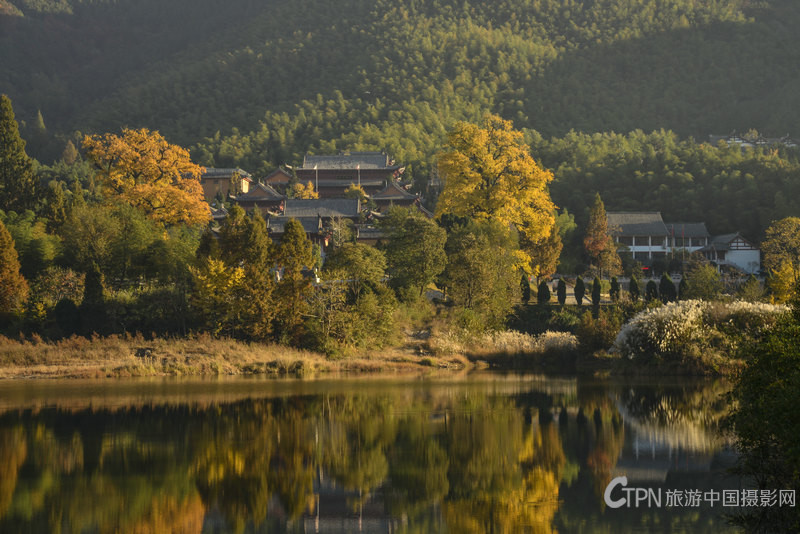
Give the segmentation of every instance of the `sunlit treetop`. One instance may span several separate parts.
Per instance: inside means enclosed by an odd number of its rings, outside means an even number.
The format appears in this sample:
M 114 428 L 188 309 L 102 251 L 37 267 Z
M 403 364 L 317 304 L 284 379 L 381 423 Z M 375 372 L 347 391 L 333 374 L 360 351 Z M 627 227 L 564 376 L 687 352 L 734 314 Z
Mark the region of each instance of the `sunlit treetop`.
M 179 146 L 168 143 L 157 131 L 124 129 L 121 136 L 110 134 L 85 136 L 83 143 L 87 157 L 95 164 L 107 198 L 115 198 L 129 203 L 142 210 L 153 220 L 167 224 L 198 224 L 208 221 L 210 211 L 203 199 L 203 193 L 199 178 L 204 168 L 191 162 L 188 151 Z
M 459 122 L 449 134 L 446 151 L 439 156 L 439 170 L 446 184 L 437 204 L 437 216 L 447 213 L 479 219 L 491 219 L 513 226 L 520 232 L 523 243 L 535 244 L 547 237 L 554 223 L 554 206 L 547 187 L 553 178 L 552 173 L 540 167 L 530 155 L 530 150 L 523 140 L 523 134 L 513 129 L 512 123 L 494 115 L 486 115 L 481 125 Z

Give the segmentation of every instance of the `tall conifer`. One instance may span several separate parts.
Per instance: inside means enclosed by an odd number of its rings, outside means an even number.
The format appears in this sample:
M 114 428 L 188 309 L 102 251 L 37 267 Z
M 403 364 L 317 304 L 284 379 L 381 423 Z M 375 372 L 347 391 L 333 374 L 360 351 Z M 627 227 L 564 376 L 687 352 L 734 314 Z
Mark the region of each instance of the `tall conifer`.
M 0 210 L 22 212 L 27 209 L 35 207 L 37 199 L 37 180 L 33 170 L 32 161 L 25 152 L 25 142 L 20 136 L 11 101 L 6 95 L 0 95 Z
M 595 277 L 593 282 L 592 289 L 592 303 L 595 307 L 599 306 L 601 299 L 601 283 L 599 278 Z
M 303 268 L 313 265 L 312 244 L 306 235 L 302 224 L 295 219 L 290 219 L 285 225 L 283 237 L 277 255 L 278 264 L 283 268 L 282 280 L 277 284 L 278 314 L 278 319 L 281 329 L 280 336 L 282 341 L 297 345 L 302 335 L 302 321 L 307 305 L 306 298 L 311 288 L 310 283 L 303 275 Z
M 246 220 L 245 227 L 245 253 L 242 313 L 244 332 L 248 338 L 259 340 L 265 340 L 272 331 L 272 322 L 275 316 L 275 309 L 273 295 L 275 288 L 275 283 L 271 269 L 273 265 L 273 245 L 268 233 L 266 223 L 257 209 L 254 215 Z
M 566 284 L 564 280 L 560 278 L 558 282 L 557 289 L 557 297 L 559 304 L 563 306 L 566 301 Z
M 585 293 L 585 283 L 580 275 L 576 280 L 574 288 L 574 295 L 577 305 L 581 307 Z

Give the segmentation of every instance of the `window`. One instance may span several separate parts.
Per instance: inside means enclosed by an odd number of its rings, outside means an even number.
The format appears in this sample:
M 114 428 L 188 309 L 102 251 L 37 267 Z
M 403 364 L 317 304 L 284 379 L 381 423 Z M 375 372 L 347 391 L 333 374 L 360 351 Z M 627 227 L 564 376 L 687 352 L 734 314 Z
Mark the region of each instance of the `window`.
M 633 237 L 631 236 L 619 236 L 618 239 L 618 243 L 628 246 L 633 246 Z

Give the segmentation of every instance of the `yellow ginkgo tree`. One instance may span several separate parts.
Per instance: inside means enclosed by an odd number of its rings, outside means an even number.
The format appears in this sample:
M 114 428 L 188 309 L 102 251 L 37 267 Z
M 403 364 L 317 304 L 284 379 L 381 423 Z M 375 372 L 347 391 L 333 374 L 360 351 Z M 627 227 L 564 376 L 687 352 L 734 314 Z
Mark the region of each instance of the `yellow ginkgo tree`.
M 191 268 L 195 289 L 192 295 L 192 304 L 206 320 L 206 326 L 213 335 L 217 336 L 228 333 L 238 324 L 242 309 L 241 294 L 245 277 L 244 270 L 240 267 L 228 267 L 223 261 L 211 258 L 207 258 L 199 268 Z
M 521 132 L 514 130 L 511 122 L 489 113 L 480 125 L 460 121 L 448 135 L 447 149 L 439 156 L 438 165 L 440 175 L 444 178 L 444 188 L 437 204 L 437 216 L 448 213 L 480 220 L 492 219 L 516 229 L 520 234 L 522 249 L 517 253 L 521 264 L 526 270 L 536 271 L 536 266 L 531 264 L 531 250 L 540 242 L 547 238 L 554 223 L 555 207 L 550 197 L 548 185 L 553 178 L 552 173 L 540 167 L 532 157 Z
M 106 196 L 116 200 L 122 200 L 142 210 L 153 220 L 167 224 L 198 224 L 207 222 L 211 212 L 204 200 L 202 187 L 199 180 L 203 168 L 191 161 L 188 151 L 181 147 L 170 143 L 158 132 L 145 129 L 123 129 L 122 134 L 89 135 L 84 138 L 83 145 L 87 156 L 95 165 Z

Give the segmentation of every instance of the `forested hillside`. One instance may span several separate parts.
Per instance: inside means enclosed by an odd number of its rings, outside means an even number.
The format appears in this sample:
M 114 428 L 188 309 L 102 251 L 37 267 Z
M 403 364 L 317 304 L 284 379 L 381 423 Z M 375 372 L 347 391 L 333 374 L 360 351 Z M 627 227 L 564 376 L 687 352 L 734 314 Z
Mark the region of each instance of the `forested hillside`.
M 204 148 L 222 162 L 240 161 L 250 167 L 274 164 L 314 145 L 318 149 L 355 144 L 388 146 L 404 160 L 423 161 L 451 122 L 493 111 L 547 136 L 563 134 L 572 129 L 590 132 L 664 128 L 695 136 L 755 128 L 775 135 L 789 133 L 799 121 L 796 66 L 800 58 L 799 5 L 792 1 L 696 0 L 502 0 L 497 2 L 365 0 L 232 0 L 228 2 L 175 0 L 4 0 L 5 12 L 17 11 L 25 16 L 0 15 L 0 49 L 3 59 L 0 86 L 14 101 L 20 118 L 32 124 L 39 109 L 47 129 L 55 132 L 116 130 L 122 125 L 159 129 L 173 141 L 191 145 L 209 136 Z
M 241 166 L 261 177 L 280 163 L 297 163 L 304 153 L 351 149 L 384 149 L 408 166 L 408 174 L 424 184 L 447 131 L 458 120 L 477 121 L 487 110 L 513 120 L 516 127 L 527 129 L 545 165 L 558 171 L 553 188 L 555 201 L 580 213 L 595 190 L 614 189 L 606 198 L 610 209 L 638 207 L 663 210 L 666 215 L 694 220 L 707 213 L 708 192 L 734 189 L 759 190 L 758 203 L 744 221 L 708 221 L 719 232 L 743 224 L 748 234 L 757 238 L 778 201 L 782 212 L 795 209 L 785 194 L 787 163 L 768 188 L 757 188 L 746 176 L 761 176 L 762 165 L 740 170 L 718 165 L 713 172 L 699 167 L 698 144 L 686 141 L 675 157 L 681 163 L 641 169 L 642 158 L 596 157 L 589 177 L 581 177 L 585 167 L 568 162 L 596 142 L 604 154 L 625 136 L 579 138 L 568 132 L 662 131 L 703 140 L 709 135 L 756 129 L 769 136 L 800 135 L 800 72 L 800 3 L 789 0 L 501 0 L 494 2 L 443 0 L 230 0 L 4 0 L 0 7 L 0 91 L 11 95 L 32 154 L 45 162 L 59 157 L 68 133 L 118 131 L 123 126 L 157 128 L 171 141 L 190 147 L 196 160 L 204 165 Z M 640 143 L 632 133 L 625 143 L 661 144 L 659 133 Z M 686 182 L 686 176 L 700 182 L 708 174 L 706 190 Z M 729 194 L 739 204 L 755 195 Z M 706 194 L 705 200 L 687 201 L 694 194 Z M 734 166 L 731 155 L 714 156 Z M 576 194 L 572 189 L 577 182 L 586 190 Z

